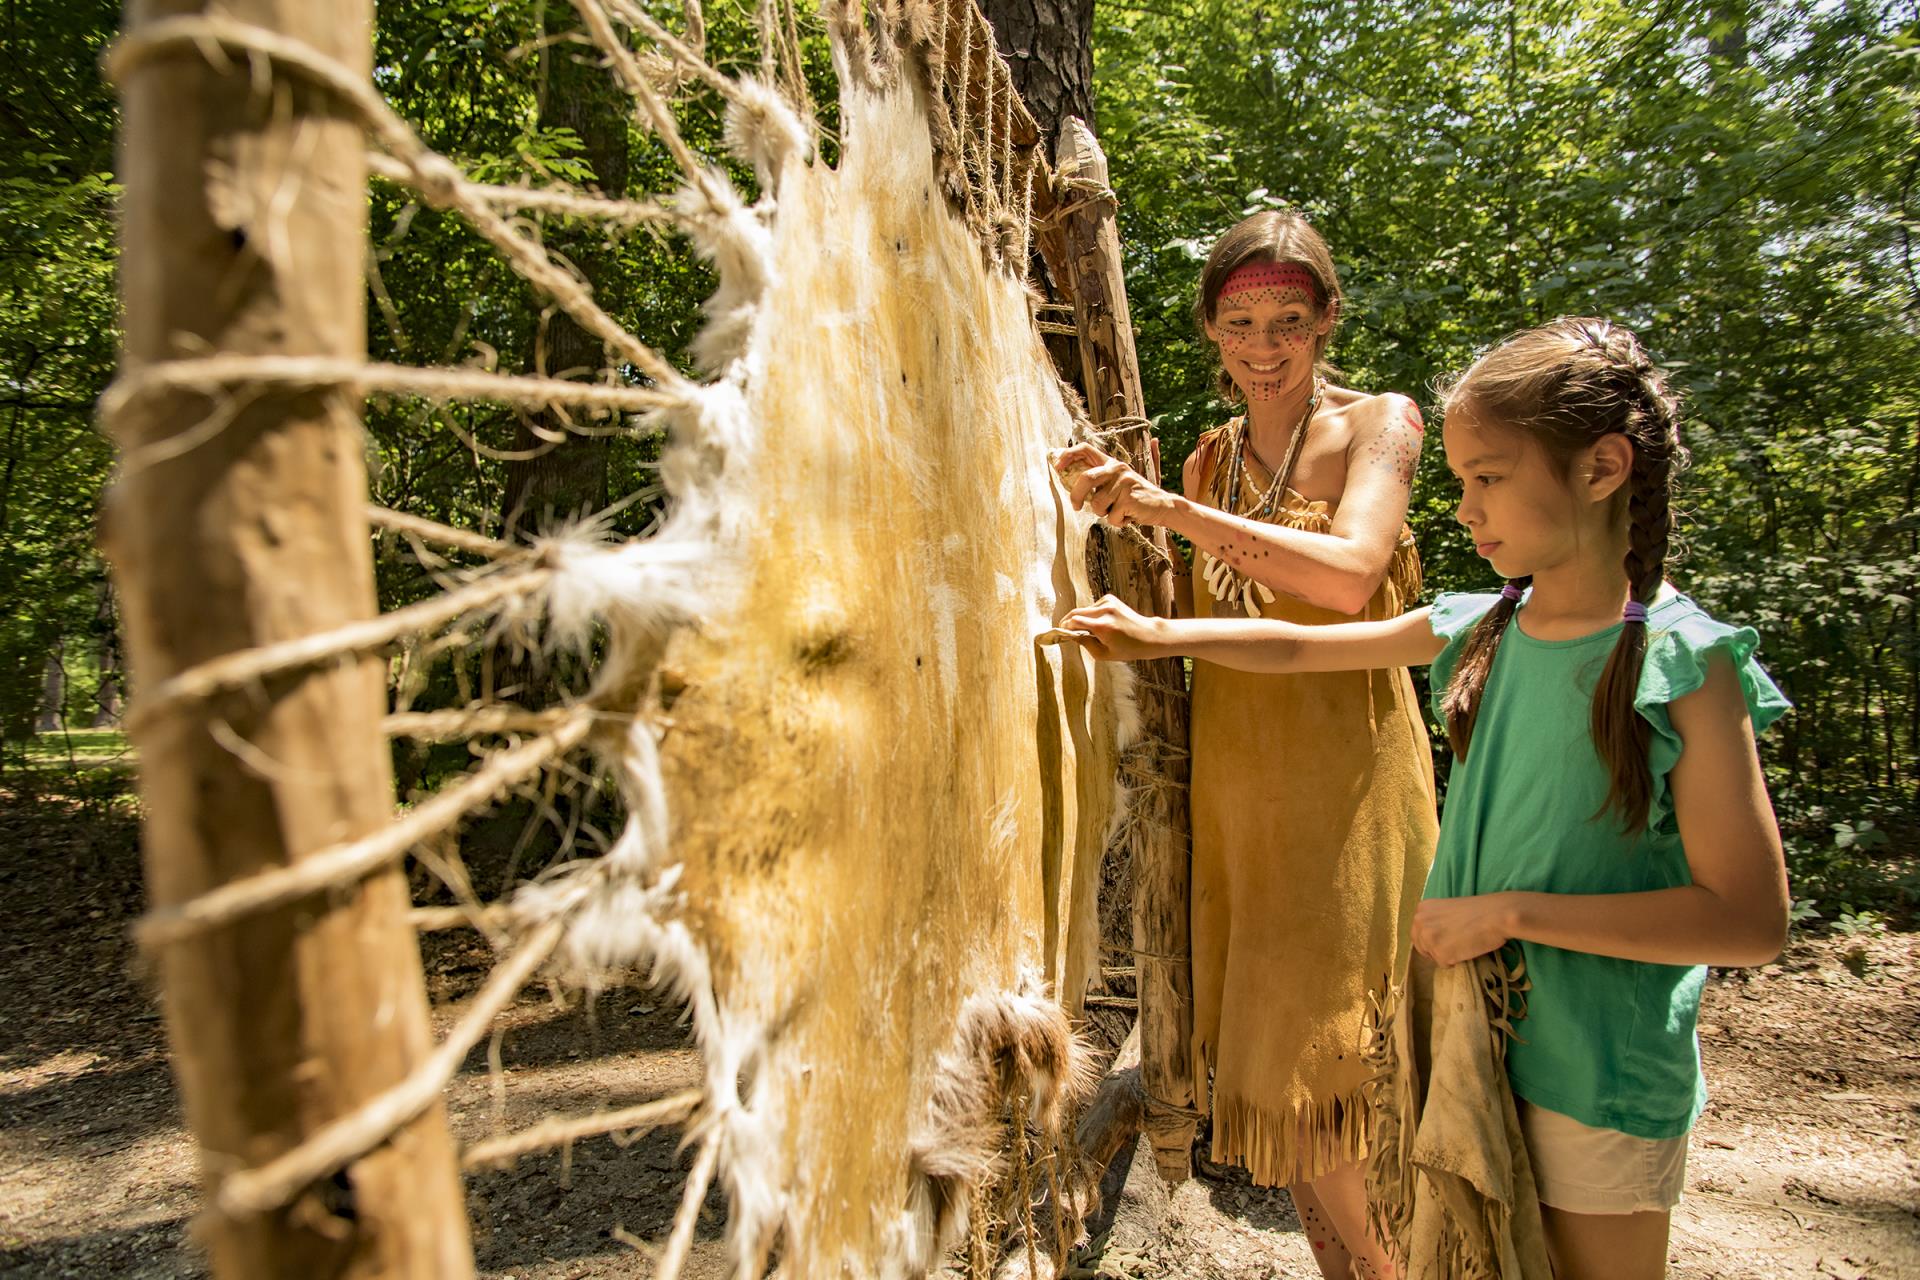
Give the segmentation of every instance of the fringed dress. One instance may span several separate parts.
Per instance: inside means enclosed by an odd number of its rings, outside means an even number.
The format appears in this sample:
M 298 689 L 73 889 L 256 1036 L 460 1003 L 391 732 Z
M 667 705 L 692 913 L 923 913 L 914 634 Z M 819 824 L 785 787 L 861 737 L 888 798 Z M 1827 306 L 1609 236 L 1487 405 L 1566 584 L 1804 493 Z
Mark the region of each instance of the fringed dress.
M 1195 1076 L 1203 1096 L 1212 1071 L 1212 1159 L 1244 1166 L 1262 1186 L 1309 1181 L 1366 1154 L 1370 1135 L 1364 1091 L 1369 1007 L 1405 979 L 1411 922 L 1435 848 L 1437 824 L 1429 739 L 1407 670 L 1258 676 L 1195 660 L 1192 685 L 1192 955 L 1195 1004 Z M 1281 595 L 1259 606 L 1262 616 L 1309 625 L 1392 618 L 1413 604 L 1420 592 L 1420 566 L 1410 529 L 1403 529 L 1387 574 L 1361 616 L 1343 615 Z M 1237 513 L 1252 511 L 1274 481 L 1249 450 L 1236 495 L 1221 493 L 1238 420 L 1200 438 L 1198 490 L 1213 507 Z M 1331 531 L 1329 505 L 1283 488 L 1271 522 L 1313 532 Z M 1213 598 L 1196 555 L 1193 596 L 1199 616 L 1244 616 L 1240 604 Z

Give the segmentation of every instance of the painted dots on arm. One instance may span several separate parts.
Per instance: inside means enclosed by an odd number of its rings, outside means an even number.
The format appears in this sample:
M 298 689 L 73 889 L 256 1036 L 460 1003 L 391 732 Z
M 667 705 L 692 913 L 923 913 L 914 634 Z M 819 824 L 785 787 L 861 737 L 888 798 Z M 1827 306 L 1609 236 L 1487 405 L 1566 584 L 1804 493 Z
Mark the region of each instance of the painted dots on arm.
M 1377 432 L 1367 447 L 1365 458 L 1377 464 L 1384 464 L 1403 483 L 1410 487 L 1417 472 L 1423 438 L 1424 425 L 1417 408 L 1409 403 Z

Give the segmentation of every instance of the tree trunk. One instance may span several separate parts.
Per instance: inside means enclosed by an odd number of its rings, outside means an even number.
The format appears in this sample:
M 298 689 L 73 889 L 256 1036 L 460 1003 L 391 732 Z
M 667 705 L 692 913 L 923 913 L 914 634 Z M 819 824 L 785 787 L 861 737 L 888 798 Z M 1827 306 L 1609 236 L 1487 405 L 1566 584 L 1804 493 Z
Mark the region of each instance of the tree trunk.
M 994 31 L 998 50 L 1008 63 L 1013 84 L 1036 123 L 1044 145 L 1056 145 L 1069 118 L 1093 122 L 1092 0 L 982 0 L 981 9 Z M 1056 332 L 1042 332 L 1045 345 L 1064 381 L 1078 386 L 1078 355 L 1072 336 Z M 1056 264 L 1049 259 L 1045 268 L 1031 262 L 1029 274 L 1059 314 L 1070 301 Z M 1044 232 L 1036 238 L 1035 256 L 1047 257 L 1048 237 Z
M 212 13 L 205 0 L 145 0 L 131 6 L 120 56 L 124 246 L 120 267 L 127 369 L 198 353 L 364 358 L 365 140 L 359 124 L 324 91 L 245 52 L 191 39 L 142 46 L 162 20 Z M 178 673 L 252 647 L 332 629 L 376 612 L 358 404 L 348 391 L 326 389 L 141 395 L 108 422 L 123 450 L 121 476 L 103 509 L 103 537 L 116 571 L 131 665 L 146 695 Z M 209 1194 L 232 1172 L 265 1163 L 406 1077 L 430 1047 L 428 1008 L 402 873 L 396 868 L 344 889 L 164 944 L 156 956 L 175 1071 Z M 384 660 L 373 656 L 268 679 L 239 693 L 165 708 L 131 726 L 142 765 L 143 847 L 151 904 L 166 908 L 384 826 L 391 814 L 390 756 L 381 729 Z M 245 1217 L 208 1213 L 195 1228 L 221 1280 L 331 1278 L 453 1280 L 473 1274 L 462 1191 L 443 1109 L 436 1104 L 385 1143 L 279 1210 Z M 306 44 L 364 79 L 371 71 L 371 1 L 220 0 L 218 15 Z M 188 446 L 188 437 L 218 411 L 223 428 Z
M 116 726 L 120 723 L 122 695 L 118 627 L 111 582 L 103 577 L 96 587 L 97 606 L 93 636 L 99 680 L 94 697 L 95 708 L 89 726 L 96 729 Z
M 564 38 L 578 30 L 573 9 L 557 0 L 546 9 L 545 81 L 539 121 L 543 129 L 569 128 L 583 143 L 582 157 L 591 168 L 601 193 L 616 198 L 625 195 L 628 183 L 628 136 L 631 102 L 589 46 Z M 532 535 L 600 510 L 607 504 L 609 438 L 572 433 L 560 413 L 545 411 L 523 415 L 516 432 L 515 451 L 540 451 L 536 457 L 509 461 L 503 507 L 505 537 Z M 552 308 L 536 339 L 535 366 L 549 376 L 595 375 L 608 363 L 601 344 L 563 312 Z M 574 266 L 587 283 L 603 291 L 610 287 L 615 263 L 605 229 L 590 224 L 557 224 L 545 240 L 548 247 Z
M 1010 66 L 1013 83 L 1046 139 L 1058 139 L 1067 118 L 1076 117 L 1093 126 L 1093 65 L 1091 39 L 1094 7 L 1091 0 L 983 0 L 982 10 L 995 32 L 997 47 Z
M 1149 777 L 1138 785 L 1143 820 L 1132 825 L 1133 940 L 1138 974 L 1141 1076 L 1148 1099 L 1146 1124 L 1162 1179 L 1175 1184 L 1187 1178 L 1196 1123 L 1192 1054 L 1192 992 L 1189 913 L 1188 703 L 1182 662 L 1169 659 L 1137 664 L 1137 695 L 1145 741 L 1156 750 L 1140 762 Z M 1103 444 L 1155 484 L 1159 482 L 1159 457 L 1143 419 L 1144 403 L 1125 287 L 1113 201 L 1080 198 L 1063 231 L 1088 406 L 1096 426 L 1133 419 L 1136 423 L 1117 427 Z M 1173 563 L 1164 531 L 1155 528 L 1145 540 L 1108 535 L 1111 588 L 1124 602 L 1146 614 L 1173 615 Z M 1108 163 L 1089 129 L 1071 119 L 1061 133 L 1056 169 L 1063 181 L 1079 180 L 1089 190 L 1107 189 Z
M 64 722 L 64 707 L 66 688 L 66 676 L 62 653 L 63 644 L 57 644 L 46 658 L 40 711 L 34 727 L 36 733 L 60 732 Z

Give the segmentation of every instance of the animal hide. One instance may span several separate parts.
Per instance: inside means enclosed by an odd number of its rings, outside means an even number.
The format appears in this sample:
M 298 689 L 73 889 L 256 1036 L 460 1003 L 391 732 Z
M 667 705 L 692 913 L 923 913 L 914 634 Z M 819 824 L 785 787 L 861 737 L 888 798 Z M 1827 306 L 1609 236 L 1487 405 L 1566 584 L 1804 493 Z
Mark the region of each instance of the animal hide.
M 707 354 L 721 378 L 668 424 L 677 441 L 662 468 L 677 505 L 648 553 L 655 578 L 579 567 L 599 588 L 567 606 L 611 621 L 616 682 L 641 693 L 641 716 L 617 761 L 634 819 L 610 860 L 625 873 L 597 882 L 572 936 L 576 958 L 595 965 L 649 959 L 689 997 L 707 1066 L 708 1099 L 693 1136 L 718 1143 L 737 1266 L 753 1275 L 776 1237 L 784 1275 L 923 1275 L 965 1220 L 964 1190 L 992 1155 L 1002 1098 L 1026 1098 L 1037 1126 L 1059 1125 L 1063 1100 L 1083 1073 L 1068 1029 L 1097 955 L 1096 870 L 1114 818 L 1127 671 L 1035 639 L 1087 596 L 1086 518 L 1072 511 L 1045 458 L 1070 440 L 1072 422 L 1019 280 L 990 264 L 937 185 L 923 89 L 910 74 L 883 91 L 843 89 L 839 166 L 764 156 L 770 201 L 718 211 L 707 251 L 722 275 Z M 678 626 L 621 620 L 635 592 L 670 601 Z

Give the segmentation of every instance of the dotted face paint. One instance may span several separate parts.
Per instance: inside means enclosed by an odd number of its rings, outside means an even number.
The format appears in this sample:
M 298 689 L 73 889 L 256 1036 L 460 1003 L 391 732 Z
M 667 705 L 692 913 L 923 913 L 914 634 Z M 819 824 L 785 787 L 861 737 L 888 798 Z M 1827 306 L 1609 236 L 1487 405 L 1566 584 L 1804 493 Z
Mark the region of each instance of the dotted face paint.
M 1249 400 L 1275 399 L 1311 365 L 1320 317 L 1313 277 L 1305 267 L 1295 263 L 1250 263 L 1230 273 L 1219 295 L 1211 331 L 1229 374 Z

